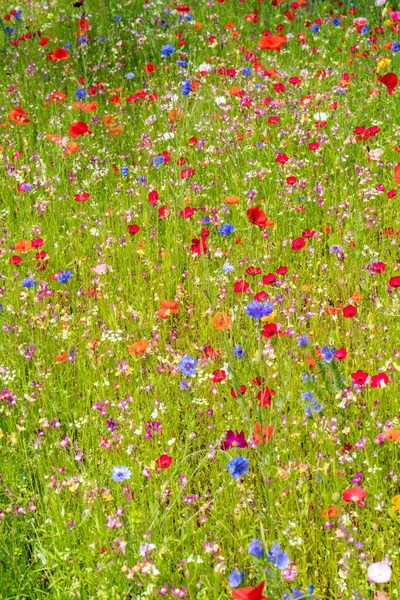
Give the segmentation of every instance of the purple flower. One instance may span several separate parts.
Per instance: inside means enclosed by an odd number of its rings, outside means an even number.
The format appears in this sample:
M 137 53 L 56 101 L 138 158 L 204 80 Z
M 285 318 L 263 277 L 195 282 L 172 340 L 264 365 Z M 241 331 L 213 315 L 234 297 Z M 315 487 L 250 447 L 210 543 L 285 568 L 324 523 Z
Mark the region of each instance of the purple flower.
M 247 447 L 247 443 L 245 439 L 244 433 L 242 430 L 241 432 L 229 430 L 226 433 L 226 439 L 222 442 L 220 446 L 222 450 L 227 450 L 228 448 L 236 446 L 240 448 L 244 448 Z

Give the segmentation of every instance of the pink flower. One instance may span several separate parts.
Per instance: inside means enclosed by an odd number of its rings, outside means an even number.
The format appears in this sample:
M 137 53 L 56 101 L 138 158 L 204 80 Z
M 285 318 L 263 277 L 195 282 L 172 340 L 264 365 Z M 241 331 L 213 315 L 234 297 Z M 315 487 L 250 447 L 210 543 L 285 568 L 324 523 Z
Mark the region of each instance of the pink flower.
M 382 561 L 381 562 L 377 562 L 370 565 L 367 570 L 367 574 L 369 582 L 379 583 L 377 584 L 383 583 L 387 583 L 391 580 L 392 572 L 391 567 L 386 562 Z

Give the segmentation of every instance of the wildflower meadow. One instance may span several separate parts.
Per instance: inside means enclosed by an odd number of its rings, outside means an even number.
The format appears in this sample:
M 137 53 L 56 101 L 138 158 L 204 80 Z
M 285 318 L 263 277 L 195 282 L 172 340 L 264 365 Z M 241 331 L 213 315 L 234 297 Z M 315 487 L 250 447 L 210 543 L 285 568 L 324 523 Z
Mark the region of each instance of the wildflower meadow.
M 400 211 L 400 4 L 395 0 L 191 0 L 188 5 L 160 0 L 0 0 L 0 184 L 0 600 L 121 600 L 186 598 L 192 600 L 400 600 Z

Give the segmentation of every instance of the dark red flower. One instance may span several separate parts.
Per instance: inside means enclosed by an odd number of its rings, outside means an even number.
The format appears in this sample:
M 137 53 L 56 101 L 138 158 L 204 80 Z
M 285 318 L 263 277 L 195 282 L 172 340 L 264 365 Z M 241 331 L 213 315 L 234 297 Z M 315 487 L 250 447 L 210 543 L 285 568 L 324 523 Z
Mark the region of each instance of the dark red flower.
M 354 382 L 359 385 L 364 385 L 368 377 L 368 373 L 365 372 L 361 370 L 359 370 L 351 374 L 351 376 Z
M 156 205 L 158 201 L 159 197 L 159 195 L 157 191 L 156 190 L 152 190 L 148 195 L 148 202 L 152 205 Z
M 336 358 L 338 360 L 343 360 L 345 359 L 347 355 L 347 351 L 343 348 L 341 348 L 335 351 L 334 358 Z
M 280 275 L 284 275 L 288 272 L 288 268 L 285 266 L 280 266 L 276 271 L 277 274 Z
M 17 265 L 21 263 L 22 259 L 20 256 L 15 255 L 11 257 L 9 263 L 10 261 L 10 265 Z
M 394 92 L 398 83 L 398 78 L 396 74 L 394 73 L 388 73 L 384 75 L 379 77 L 378 78 L 378 82 L 382 83 L 387 89 L 389 94 L 391 96 Z
M 302 232 L 302 237 L 305 239 L 311 238 L 315 236 L 315 230 L 310 231 L 308 228 L 306 230 Z
M 214 371 L 212 375 L 212 380 L 215 384 L 216 383 L 223 381 L 226 377 L 226 372 L 222 369 L 218 369 Z
M 400 288 L 400 276 L 395 276 L 390 279 L 389 282 L 390 287 L 395 288 L 395 289 Z
M 180 216 L 185 219 L 189 218 L 195 213 L 195 209 L 193 207 L 187 206 L 186 208 L 179 212 L 179 214 Z
M 169 456 L 165 454 L 164 453 L 161 457 L 156 460 L 156 464 L 162 469 L 167 469 L 171 464 L 173 459 Z
M 252 266 L 247 269 L 246 268 L 246 273 L 250 275 L 257 275 L 261 274 L 262 271 L 261 268 L 253 266 Z
M 293 250 L 296 251 L 298 251 L 304 248 L 306 244 L 303 238 L 303 236 L 292 241 L 291 245 Z
M 239 396 L 243 396 L 247 390 L 247 387 L 243 385 L 241 385 L 239 389 L 240 390 L 235 390 L 235 388 L 233 387 L 231 388 L 231 392 L 230 392 L 232 397 L 237 398 L 239 394 Z
M 128 225 L 127 229 L 129 234 L 132 235 L 134 235 L 138 233 L 140 229 L 138 225 L 134 224 L 132 225 Z
M 263 277 L 263 283 L 266 285 L 273 285 L 276 281 L 276 277 L 273 273 L 269 273 Z
M 249 220 L 251 223 L 256 225 L 261 228 L 261 229 L 265 227 L 267 223 L 267 215 L 258 207 L 252 207 L 247 210 L 247 216 Z
M 276 395 L 276 393 L 274 390 L 270 390 L 267 386 L 266 388 L 261 389 L 257 396 L 260 406 L 271 406 L 272 402 L 272 397 Z
M 370 387 L 373 388 L 380 388 L 381 386 L 381 381 L 385 386 L 389 381 L 389 377 L 384 373 L 379 373 L 379 374 L 372 376 L 371 379 Z
M 379 274 L 384 272 L 386 268 L 386 264 L 382 262 L 377 262 L 373 264 L 373 271 Z
M 276 324 L 272 323 L 270 323 L 265 325 L 261 333 L 265 338 L 270 338 L 274 337 L 277 333 L 277 328 Z
M 248 291 L 249 289 L 249 284 L 244 280 L 240 280 L 234 283 L 234 292 L 237 293 L 244 293 Z

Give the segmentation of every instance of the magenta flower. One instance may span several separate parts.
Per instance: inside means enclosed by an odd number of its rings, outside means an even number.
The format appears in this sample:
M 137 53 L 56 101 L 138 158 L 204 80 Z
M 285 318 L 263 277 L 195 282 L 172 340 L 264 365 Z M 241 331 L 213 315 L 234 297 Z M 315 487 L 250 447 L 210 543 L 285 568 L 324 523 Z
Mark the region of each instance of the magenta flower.
M 236 447 L 243 448 L 247 447 L 247 443 L 243 431 L 240 432 L 236 431 L 228 430 L 226 433 L 226 439 L 222 442 L 220 446 L 222 450 L 226 450 L 232 447 Z

